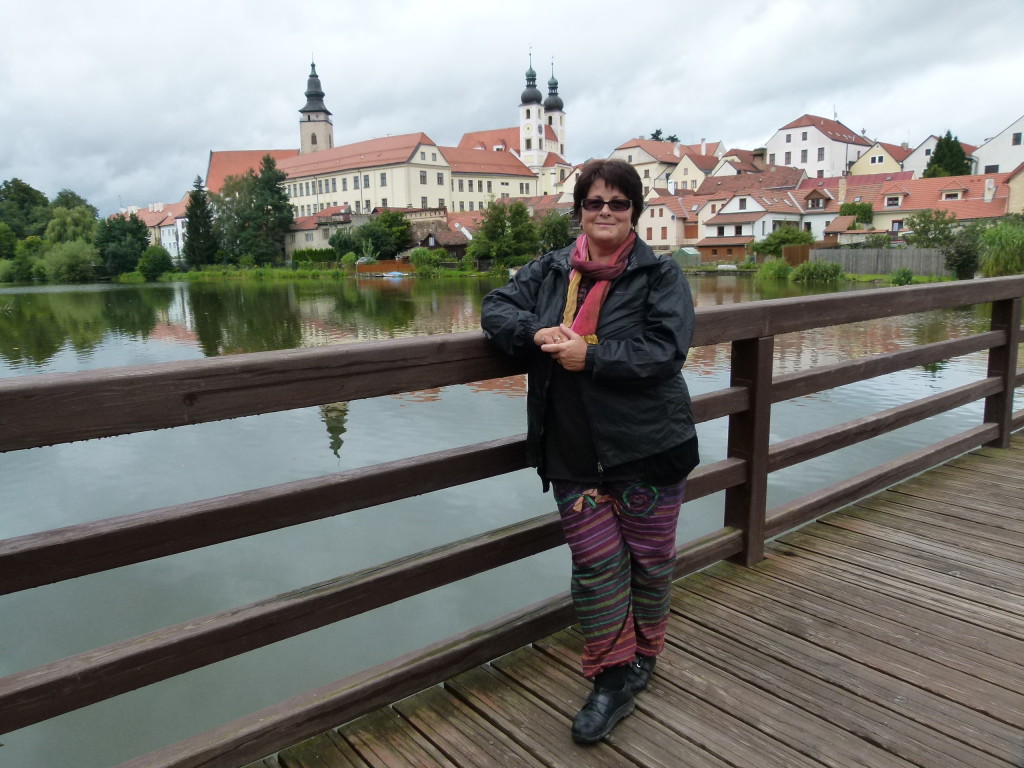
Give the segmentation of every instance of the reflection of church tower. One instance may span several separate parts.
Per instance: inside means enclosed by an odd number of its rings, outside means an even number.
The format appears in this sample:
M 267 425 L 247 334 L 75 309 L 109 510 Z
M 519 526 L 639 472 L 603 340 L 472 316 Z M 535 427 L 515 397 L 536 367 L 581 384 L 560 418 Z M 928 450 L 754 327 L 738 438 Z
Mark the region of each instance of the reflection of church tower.
M 544 108 L 542 102 L 542 94 L 536 86 L 536 73 L 532 67 L 532 54 L 531 63 L 526 73 L 526 87 L 521 96 L 519 129 L 520 127 L 520 156 L 524 164 L 532 169 L 536 169 L 543 165 L 546 155 L 544 144 Z
M 556 140 L 551 142 L 546 148 L 555 152 L 564 157 L 565 153 L 565 116 L 563 110 L 563 102 L 558 93 L 558 82 L 554 75 L 553 62 L 552 63 L 552 75 L 548 82 L 548 94 L 543 103 L 545 114 L 546 124 L 555 134 Z
M 326 108 L 323 100 L 325 95 L 321 88 L 321 84 L 313 62 L 305 93 L 307 101 L 305 106 L 300 111 L 300 154 L 307 154 L 333 147 L 333 126 L 330 118 L 332 113 Z

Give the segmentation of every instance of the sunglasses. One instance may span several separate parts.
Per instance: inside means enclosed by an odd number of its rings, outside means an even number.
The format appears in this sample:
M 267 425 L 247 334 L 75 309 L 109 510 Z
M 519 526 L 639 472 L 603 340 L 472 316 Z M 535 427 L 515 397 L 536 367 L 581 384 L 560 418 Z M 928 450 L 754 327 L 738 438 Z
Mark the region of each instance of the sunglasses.
M 631 207 L 631 201 L 627 199 L 620 199 L 604 200 L 597 198 L 587 198 L 582 200 L 580 204 L 583 209 L 590 212 L 600 212 L 606 204 L 612 212 L 623 212 L 627 210 Z

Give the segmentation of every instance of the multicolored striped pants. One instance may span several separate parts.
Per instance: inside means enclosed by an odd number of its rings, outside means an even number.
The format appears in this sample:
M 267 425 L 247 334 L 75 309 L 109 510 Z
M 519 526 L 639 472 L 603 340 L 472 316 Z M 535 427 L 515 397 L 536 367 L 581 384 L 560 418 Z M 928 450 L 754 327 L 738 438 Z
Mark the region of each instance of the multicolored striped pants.
M 668 619 L 672 573 L 675 561 L 675 538 L 678 513 L 685 494 L 685 480 L 677 485 L 655 486 L 641 482 L 613 481 L 598 485 L 552 480 L 552 487 L 572 559 L 571 592 L 585 642 L 582 658 L 583 675 L 591 679 L 604 669 L 629 663 L 638 655 L 654 656 L 662 652 Z

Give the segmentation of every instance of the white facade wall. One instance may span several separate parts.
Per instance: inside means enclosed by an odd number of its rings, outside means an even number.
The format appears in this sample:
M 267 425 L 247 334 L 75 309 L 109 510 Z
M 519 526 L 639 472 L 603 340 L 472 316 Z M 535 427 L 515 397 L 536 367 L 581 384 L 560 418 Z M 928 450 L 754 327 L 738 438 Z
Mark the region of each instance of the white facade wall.
M 1007 128 L 986 142 L 975 151 L 974 157 L 977 161 L 976 173 L 1003 173 L 1012 171 L 1024 162 L 1024 115 Z
M 778 131 L 766 144 L 766 162 L 768 166 L 790 166 L 804 169 L 809 178 L 841 176 L 845 174 L 850 164 L 857 161 L 869 147 L 862 145 L 850 144 L 832 139 L 813 126 L 803 126 Z

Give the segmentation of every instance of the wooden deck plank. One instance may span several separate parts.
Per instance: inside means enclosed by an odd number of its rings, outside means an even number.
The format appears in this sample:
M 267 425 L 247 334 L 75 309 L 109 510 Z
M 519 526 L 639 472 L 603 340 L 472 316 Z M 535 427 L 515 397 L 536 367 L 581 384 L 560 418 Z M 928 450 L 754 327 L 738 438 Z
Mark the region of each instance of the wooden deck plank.
M 568 726 L 591 686 L 579 672 L 580 635 L 573 629 L 562 631 L 417 695 L 257 763 L 248 768 L 400 768 L 406 766 L 546 766 L 550 768 L 678 768 L 743 768 L 754 765 L 791 768 L 953 768 L 1024 768 L 1024 446 L 1024 435 L 1015 435 L 1009 449 L 982 448 L 778 538 L 767 545 L 767 559 L 749 569 L 723 562 L 680 581 L 673 590 L 667 644 L 649 688 L 637 697 L 637 708 L 601 743 L 585 748 L 571 742 Z

